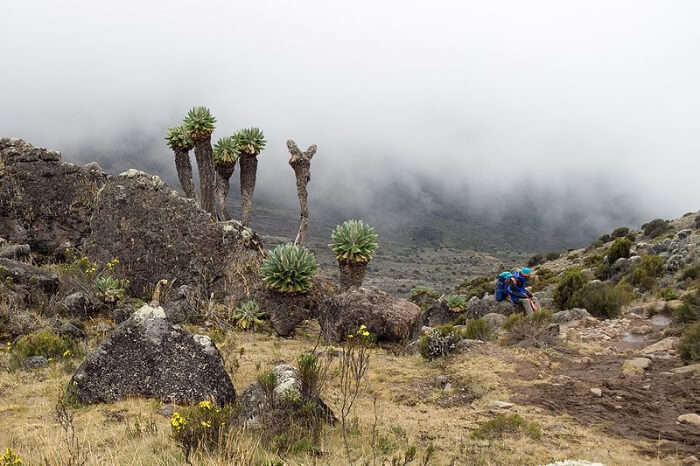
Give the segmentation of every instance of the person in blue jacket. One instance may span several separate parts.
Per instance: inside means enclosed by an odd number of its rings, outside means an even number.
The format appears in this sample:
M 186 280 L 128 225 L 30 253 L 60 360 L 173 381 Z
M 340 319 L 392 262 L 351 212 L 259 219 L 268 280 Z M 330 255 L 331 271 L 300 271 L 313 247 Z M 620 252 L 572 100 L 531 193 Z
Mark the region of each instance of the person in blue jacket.
M 506 286 L 508 282 L 512 279 L 513 275 L 510 271 L 505 271 L 500 273 L 498 277 L 495 293 L 496 300 L 501 301 L 507 298 L 506 290 Z
M 526 314 L 535 313 L 537 309 L 532 299 L 532 295 L 526 288 L 528 280 L 531 274 L 530 268 L 525 267 L 520 270 L 513 273 L 511 279 L 506 283 L 505 290 L 508 299 L 515 304 L 522 306 Z

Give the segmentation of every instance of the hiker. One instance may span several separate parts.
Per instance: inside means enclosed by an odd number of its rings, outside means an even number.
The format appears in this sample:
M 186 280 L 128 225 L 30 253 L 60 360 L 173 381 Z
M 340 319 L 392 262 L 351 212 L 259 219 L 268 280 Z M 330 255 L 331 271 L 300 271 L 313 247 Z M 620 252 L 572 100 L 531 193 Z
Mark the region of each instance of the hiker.
M 502 301 L 508 297 L 505 290 L 508 283 L 512 280 L 513 274 L 508 271 L 504 271 L 499 274 L 496 287 L 495 292 L 496 301 Z
M 531 271 L 527 266 L 518 271 L 514 272 L 511 278 L 506 282 L 505 291 L 508 299 L 515 304 L 522 306 L 526 314 L 530 314 L 537 311 L 537 307 L 532 300 L 532 295 L 526 288 L 528 279 L 531 275 Z

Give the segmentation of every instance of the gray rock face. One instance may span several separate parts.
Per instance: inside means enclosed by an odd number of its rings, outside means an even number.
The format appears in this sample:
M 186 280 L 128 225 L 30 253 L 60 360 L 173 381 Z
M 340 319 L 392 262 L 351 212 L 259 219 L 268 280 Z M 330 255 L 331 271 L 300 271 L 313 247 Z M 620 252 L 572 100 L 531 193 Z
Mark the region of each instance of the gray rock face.
M 15 245 L 4 247 L 0 249 L 0 258 L 16 259 L 20 259 L 29 256 L 30 252 L 30 247 L 27 243 L 23 245 Z
M 507 319 L 505 315 L 494 313 L 490 313 L 483 316 L 483 317 L 488 324 L 490 328 L 494 329 L 498 329 L 502 327 L 505 323 Z
M 177 324 L 187 322 L 197 313 L 198 301 L 198 297 L 196 291 L 193 287 L 186 285 L 182 285 L 176 290 L 172 299 L 167 304 L 163 306 L 167 317 L 170 322 Z
M 576 320 L 592 317 L 589 312 L 585 309 L 579 308 L 575 308 L 567 310 L 558 312 L 553 314 L 553 321 L 557 323 L 562 324 Z
M 166 402 L 189 403 L 212 399 L 221 405 L 235 401 L 236 393 L 229 377 L 224 368 L 223 360 L 217 349 L 207 336 L 193 335 L 167 321 L 163 308 L 144 305 L 129 319 L 115 328 L 109 338 L 88 355 L 69 382 L 68 388 L 82 403 L 110 402 L 129 396 L 153 397 Z
M 23 367 L 26 369 L 34 369 L 43 368 L 48 366 L 48 361 L 46 357 L 42 356 L 33 356 L 26 358 L 23 362 Z
M 446 302 L 442 300 L 437 300 L 424 312 L 423 323 L 428 326 L 434 327 L 453 323 L 460 317 L 461 313 L 457 313 L 450 310 Z
M 379 289 L 370 287 L 353 288 L 328 298 L 322 303 L 318 320 L 325 336 L 328 340 L 336 342 L 343 341 L 349 333 L 354 333 L 362 324 L 366 325 L 369 331 L 375 334 L 379 340 L 390 341 L 406 341 L 416 337 L 421 327 L 421 311 L 418 306 L 404 299 L 398 299 Z
M 95 307 L 89 301 L 83 292 L 77 291 L 65 297 L 62 303 L 68 315 L 82 319 L 92 316 L 95 312 Z
M 80 322 L 65 322 L 58 328 L 56 332 L 59 336 L 66 337 L 74 339 L 82 339 L 86 338 L 86 335 L 84 327 Z
M 521 308 L 508 301 L 502 301 L 498 302 L 493 294 L 489 294 L 480 299 L 475 296 L 468 300 L 466 312 L 469 318 L 479 318 L 490 313 L 502 314 L 507 316 L 516 312 L 521 312 Z
M 31 265 L 5 258 L 0 258 L 0 279 L 4 280 L 11 278 L 15 284 L 24 285 L 41 291 L 47 294 L 52 294 L 57 291 L 59 284 L 58 276 Z

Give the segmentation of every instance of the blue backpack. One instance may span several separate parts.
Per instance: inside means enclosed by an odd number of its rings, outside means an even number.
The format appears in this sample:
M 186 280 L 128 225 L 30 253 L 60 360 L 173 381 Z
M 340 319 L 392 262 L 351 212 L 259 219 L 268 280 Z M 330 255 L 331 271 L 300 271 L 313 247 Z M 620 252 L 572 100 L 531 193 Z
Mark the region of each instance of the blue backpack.
M 513 276 L 512 272 L 504 271 L 498 275 L 498 278 L 495 292 L 496 300 L 501 302 L 505 297 L 505 282 Z

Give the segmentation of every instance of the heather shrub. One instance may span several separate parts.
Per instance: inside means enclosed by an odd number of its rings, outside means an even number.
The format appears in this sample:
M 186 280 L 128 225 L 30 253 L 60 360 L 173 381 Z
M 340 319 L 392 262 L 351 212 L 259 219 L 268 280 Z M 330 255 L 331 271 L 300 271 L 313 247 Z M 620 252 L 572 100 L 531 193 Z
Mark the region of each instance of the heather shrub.
M 622 305 L 626 304 L 626 297 L 621 288 L 615 287 L 607 283 L 597 282 L 587 284 L 582 288 L 576 292 L 573 301 L 575 307 L 582 307 L 589 311 L 593 316 L 607 318 L 613 318 L 619 315 Z
M 642 258 L 640 263 L 634 267 L 629 276 L 629 280 L 633 285 L 638 286 L 644 290 L 652 290 L 656 285 L 656 278 L 663 274 L 664 261 L 661 257 L 654 255 L 647 255 Z
M 455 292 L 464 296 L 467 301 L 475 296 L 480 298 L 487 294 L 493 293 L 495 286 L 495 277 L 486 276 L 482 276 L 469 280 L 465 280 L 457 286 Z
M 529 422 L 517 414 L 499 414 L 499 415 L 483 424 L 477 429 L 472 432 L 472 437 L 476 439 L 483 439 L 487 440 L 502 439 L 505 434 L 524 434 L 534 440 L 539 440 L 541 437 L 541 429 L 540 425 L 534 422 Z
M 466 323 L 466 327 L 461 331 L 461 335 L 463 338 L 475 340 L 487 341 L 491 334 L 492 330 L 484 318 L 470 320 Z
M 613 238 L 617 238 L 626 237 L 629 233 L 630 232 L 629 228 L 625 227 L 620 227 L 618 228 L 617 228 L 612 232 L 610 236 Z
M 679 353 L 682 360 L 687 363 L 698 361 L 700 361 L 700 321 L 687 327 L 679 342 Z
M 674 323 L 683 325 L 686 324 L 691 324 L 700 320 L 700 290 L 696 290 L 696 291 L 683 297 L 683 303 L 675 310 L 674 310 L 672 315 Z
M 632 245 L 632 242 L 625 238 L 621 238 L 616 240 L 615 240 L 608 250 L 607 256 L 607 260 L 608 264 L 614 264 L 617 259 L 622 258 L 628 258 L 630 255 L 630 249 Z
M 650 238 L 655 238 L 668 231 L 672 228 L 667 221 L 659 218 L 660 219 L 655 219 L 643 225 L 642 224 L 642 228 L 644 235 Z
M 680 275 L 680 279 L 684 281 L 687 280 L 695 280 L 700 278 L 700 263 L 696 264 L 693 264 L 686 267 L 682 270 Z
M 82 352 L 77 342 L 72 339 L 58 336 L 47 330 L 41 330 L 41 331 L 24 336 L 18 340 L 16 344 L 11 347 L 11 363 L 13 367 L 19 367 L 24 359 L 34 356 L 43 356 L 49 359 L 63 358 L 67 359 L 82 355 Z
M 575 296 L 578 291 L 584 287 L 586 281 L 580 268 L 576 267 L 572 267 L 565 271 L 553 293 L 553 299 L 558 308 L 563 310 L 572 308 L 576 306 Z
M 552 345 L 558 335 L 558 327 L 550 328 L 550 324 L 552 319 L 552 313 L 549 311 L 540 311 L 527 315 L 520 313 L 510 315 L 504 325 L 504 329 L 508 331 L 506 338 L 506 342 L 512 344 L 517 344 L 520 346 L 527 346 L 542 347 Z

